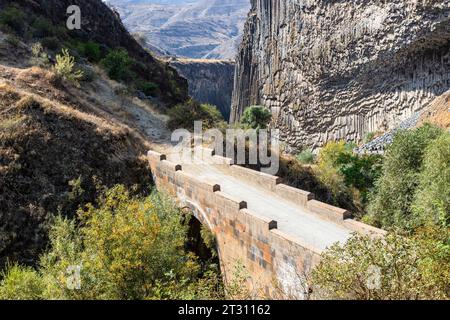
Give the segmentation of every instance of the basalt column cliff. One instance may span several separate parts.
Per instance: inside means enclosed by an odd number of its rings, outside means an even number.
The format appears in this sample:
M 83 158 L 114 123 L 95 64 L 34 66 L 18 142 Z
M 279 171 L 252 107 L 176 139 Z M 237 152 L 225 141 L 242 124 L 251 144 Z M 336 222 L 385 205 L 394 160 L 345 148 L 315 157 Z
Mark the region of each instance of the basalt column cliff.
M 386 131 L 426 107 L 429 102 L 450 88 L 450 0 L 415 0 L 393 1 L 363 0 L 341 1 L 303 0 L 252 0 L 252 8 L 245 27 L 244 38 L 239 50 L 236 72 L 231 115 L 231 121 L 237 121 L 246 107 L 250 105 L 263 105 L 272 110 L 274 126 L 281 128 L 281 138 L 294 150 L 304 146 L 317 147 L 332 139 L 360 140 L 367 132 Z

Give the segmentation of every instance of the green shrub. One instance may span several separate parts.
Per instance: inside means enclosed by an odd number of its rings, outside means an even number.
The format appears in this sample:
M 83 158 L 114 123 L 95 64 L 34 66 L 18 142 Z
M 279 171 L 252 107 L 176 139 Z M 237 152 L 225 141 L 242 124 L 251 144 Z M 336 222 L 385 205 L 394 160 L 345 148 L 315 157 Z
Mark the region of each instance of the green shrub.
M 78 46 L 80 53 L 90 61 L 93 62 L 97 62 L 101 60 L 102 56 L 101 49 L 99 44 L 90 40 L 91 41 L 89 41 L 85 43 L 80 43 Z
M 181 280 L 195 276 L 199 269 L 195 261 L 186 255 L 183 249 L 186 233 L 186 226 L 181 224 L 181 214 L 171 201 L 157 195 L 153 195 L 145 199 L 132 199 L 121 185 L 108 191 L 100 202 L 101 206 L 97 208 L 89 206 L 81 213 L 81 219 L 86 227 L 81 229 L 75 237 L 76 241 L 69 246 L 77 249 L 72 253 L 66 254 L 66 250 L 47 255 L 44 265 L 64 271 L 66 264 L 74 263 L 73 258 L 79 259 L 78 264 L 83 264 L 82 280 L 83 290 L 74 296 L 72 292 L 63 289 L 62 295 L 68 295 L 73 298 L 139 299 L 149 298 L 156 294 L 156 281 L 169 282 L 172 278 Z M 68 236 L 61 234 L 52 240 L 52 247 L 57 248 L 67 241 Z M 66 225 L 62 230 L 69 229 Z
M 340 161 L 343 157 L 347 157 L 353 155 L 349 149 L 346 145 L 345 141 L 340 141 L 338 142 L 330 142 L 325 145 L 320 151 L 318 158 L 318 164 L 317 171 L 319 179 L 323 184 L 332 191 L 333 195 L 337 198 L 342 194 L 348 192 L 347 187 L 345 184 L 345 178 L 340 171 Z
M 32 30 L 33 36 L 41 38 L 47 37 L 51 37 L 55 35 L 55 28 L 51 22 L 47 19 L 43 17 L 37 17 L 33 23 L 31 27 L 32 27 Z
M 25 21 L 26 17 L 24 12 L 19 7 L 14 5 L 10 5 L 3 9 L 0 13 L 0 25 L 4 31 L 8 32 L 12 31 L 20 35 L 23 34 L 25 27 Z
M 266 129 L 270 122 L 272 118 L 271 112 L 263 106 L 251 106 L 246 108 L 241 118 L 240 122 L 244 127 L 254 129 Z
M 75 61 L 74 57 L 70 55 L 68 49 L 62 49 L 61 54 L 56 55 L 56 62 L 54 66 L 55 73 L 62 78 L 75 84 L 75 85 L 79 85 L 79 81 L 83 78 L 83 71 L 75 69 Z
M 159 88 L 158 84 L 152 82 L 140 81 L 137 85 L 137 89 L 141 91 L 147 96 L 157 96 L 159 92 Z
M 126 80 L 132 77 L 132 73 L 130 69 L 134 62 L 129 56 L 127 51 L 123 49 L 117 49 L 110 51 L 107 55 L 101 62 L 107 71 L 110 78 L 118 81 L 122 80 Z
M 41 42 L 43 46 L 44 47 L 50 50 L 56 51 L 59 47 L 60 43 L 58 39 L 55 37 L 46 37 L 42 39 Z
M 352 151 L 350 149 L 347 145 L 345 141 L 341 140 L 336 142 L 332 141 L 327 143 L 320 151 L 318 159 L 318 165 L 321 166 L 329 165 L 335 167 L 340 161 L 343 156 L 347 156 L 352 155 Z
M 381 176 L 376 183 L 376 187 L 374 192 L 370 198 L 369 213 L 372 217 L 371 220 L 376 222 L 376 225 L 385 228 L 400 228 L 406 230 L 411 230 L 415 228 L 420 224 L 419 217 L 411 211 L 411 206 L 419 183 L 425 151 L 430 144 L 441 135 L 443 131 L 436 127 L 430 125 L 426 125 L 418 129 L 407 131 L 402 131 L 396 134 L 393 143 L 389 147 L 386 153 L 383 163 Z
M 0 283 L 0 300 L 35 300 L 43 298 L 44 284 L 43 280 L 38 273 L 34 269 L 27 267 L 22 267 L 17 265 L 13 265 L 7 269 L 7 270 L 0 278 L 4 278 Z
M 313 272 L 313 282 L 318 294 L 328 298 L 337 299 L 384 300 L 449 299 L 450 273 L 450 262 L 448 258 L 450 247 L 446 244 L 430 237 L 420 237 L 409 239 L 393 233 L 383 237 L 374 238 L 369 236 L 355 235 L 343 245 L 336 244 L 322 254 L 321 262 Z M 444 238 L 448 238 L 448 232 L 442 231 Z
M 206 104 L 201 104 L 193 100 L 189 100 L 187 103 L 180 104 L 168 110 L 168 114 L 170 118 L 168 125 L 170 129 L 174 130 L 183 128 L 189 130 L 194 130 L 194 121 L 202 121 L 203 125 L 203 129 L 218 128 L 223 128 L 225 125 L 224 120 L 219 110 L 214 106 Z
M 412 206 L 412 211 L 419 219 L 421 224 L 425 225 L 430 224 L 434 224 L 446 228 L 450 226 L 450 137 L 450 133 L 446 132 L 429 144 L 425 151 L 423 163 L 423 169 L 418 178 L 419 184 Z
M 43 46 L 39 41 L 31 46 L 32 56 L 31 61 L 30 61 L 32 65 L 38 66 L 44 68 L 44 67 L 48 67 L 50 65 L 50 61 L 48 55 L 44 50 Z
M 381 174 L 382 162 L 382 157 L 378 155 L 357 155 L 343 154 L 338 161 L 337 165 L 341 174 L 344 176 L 344 183 L 349 187 L 356 188 L 361 195 L 361 200 L 364 206 L 368 201 L 368 196 L 373 190 L 375 183 Z
M 315 156 L 312 151 L 308 149 L 309 150 L 304 150 L 296 156 L 296 159 L 302 164 L 313 164 L 315 161 Z
M 368 201 L 369 194 L 373 189 L 376 181 L 379 177 L 381 173 L 381 169 L 382 157 L 377 155 L 357 155 L 353 153 L 354 144 L 338 141 L 340 142 L 330 142 L 325 145 L 319 153 L 318 164 L 316 171 L 320 181 L 330 190 L 336 200 L 335 204 L 340 205 L 344 205 L 349 208 L 345 203 L 344 199 L 351 199 L 352 202 L 358 214 L 363 214 Z
M 50 232 L 51 250 L 42 256 L 38 273 L 27 273 L 23 276 L 8 276 L 18 273 L 14 268 L 10 270 L 1 285 L 0 293 L 7 292 L 11 296 L 17 295 L 32 298 L 57 299 L 198 299 L 224 297 L 220 289 L 220 280 L 216 272 L 210 271 L 203 274 L 196 257 L 184 251 L 184 246 L 187 234 L 187 225 L 183 223 L 183 214 L 169 198 L 155 193 L 145 198 L 132 198 L 123 186 L 117 186 L 105 192 L 98 201 L 99 207 L 89 205 L 83 210 L 79 210 L 79 221 L 57 218 Z M 80 290 L 72 290 L 67 286 L 70 275 L 67 269 L 72 266 L 80 266 Z M 17 286 L 16 282 L 24 285 Z

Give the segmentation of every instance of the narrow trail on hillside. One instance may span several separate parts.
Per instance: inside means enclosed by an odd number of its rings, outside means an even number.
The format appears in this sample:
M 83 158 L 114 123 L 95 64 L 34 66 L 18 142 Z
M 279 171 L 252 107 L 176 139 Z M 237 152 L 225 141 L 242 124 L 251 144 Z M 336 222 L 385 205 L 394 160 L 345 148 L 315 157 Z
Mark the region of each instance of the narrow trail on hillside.
M 138 128 L 149 140 L 150 144 L 155 144 L 164 145 L 170 142 L 171 133 L 167 126 L 168 117 L 157 111 L 157 106 L 152 104 L 149 100 L 142 100 L 136 97 L 131 97 L 123 92 L 125 88 L 118 84 L 112 85 L 111 82 L 105 79 L 99 79 L 95 84 L 99 89 L 96 98 L 100 103 L 108 105 L 117 110 L 123 117 L 126 120 Z

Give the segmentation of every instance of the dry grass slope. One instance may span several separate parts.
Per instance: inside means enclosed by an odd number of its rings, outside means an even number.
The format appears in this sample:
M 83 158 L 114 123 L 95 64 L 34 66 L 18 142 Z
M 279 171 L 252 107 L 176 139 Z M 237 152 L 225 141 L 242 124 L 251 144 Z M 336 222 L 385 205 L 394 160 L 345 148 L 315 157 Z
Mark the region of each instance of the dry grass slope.
M 58 83 L 53 73 L 38 68 L 18 69 L 0 66 L 0 76 L 5 81 L 0 81 L 0 261 L 0 267 L 6 263 L 7 259 L 33 264 L 37 256 L 46 246 L 47 228 L 54 214 L 73 215 L 79 205 L 96 200 L 98 185 L 110 187 L 118 183 L 124 184 L 129 187 L 136 186 L 136 192 L 144 191 L 152 183 L 143 155 L 149 147 L 145 137 L 136 129 L 129 126 L 105 106 L 101 109 L 93 98 L 89 104 L 90 91 L 73 93 L 74 88 L 61 90 L 62 83 Z
M 444 94 L 435 99 L 430 105 L 423 113 L 421 118 L 419 122 L 419 126 L 427 122 L 432 123 L 446 130 L 450 130 L 450 90 Z

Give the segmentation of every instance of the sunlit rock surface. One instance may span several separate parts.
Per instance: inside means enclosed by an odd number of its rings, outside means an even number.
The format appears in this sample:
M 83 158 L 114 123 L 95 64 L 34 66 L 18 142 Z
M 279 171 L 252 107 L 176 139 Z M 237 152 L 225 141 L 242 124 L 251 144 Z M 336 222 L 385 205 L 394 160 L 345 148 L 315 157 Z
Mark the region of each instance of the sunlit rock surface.
M 231 120 L 237 121 L 245 108 L 250 105 L 260 104 L 270 108 L 274 115 L 274 125 L 282 130 L 282 138 L 290 149 L 295 150 L 303 146 L 318 147 L 333 139 L 359 140 L 368 132 L 387 131 L 426 107 L 429 102 L 450 88 L 450 22 L 449 17 L 450 7 L 449 0 L 429 1 L 384 1 L 366 0 L 362 1 L 278 0 L 252 0 L 252 9 L 244 29 L 244 38 L 239 50 L 233 96 Z

